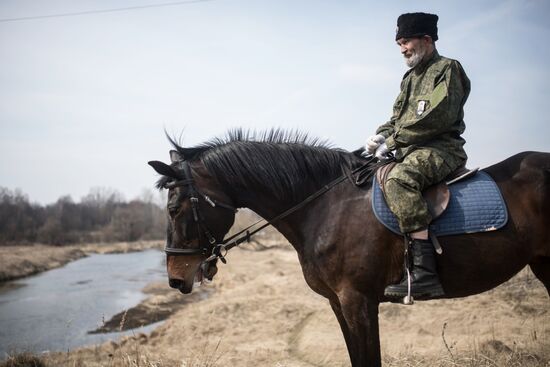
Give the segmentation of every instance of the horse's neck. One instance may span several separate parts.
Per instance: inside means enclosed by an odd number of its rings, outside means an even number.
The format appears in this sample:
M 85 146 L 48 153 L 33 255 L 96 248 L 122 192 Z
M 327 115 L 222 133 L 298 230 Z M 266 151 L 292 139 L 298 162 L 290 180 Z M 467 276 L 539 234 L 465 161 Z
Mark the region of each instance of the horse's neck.
M 319 233 L 318 230 L 326 226 L 332 215 L 330 202 L 337 200 L 341 195 L 341 187 L 337 187 L 332 190 L 315 199 L 310 203 L 284 218 L 276 221 L 273 225 L 292 245 L 299 253 L 302 253 L 306 244 L 314 242 Z M 249 191 L 240 195 L 239 206 L 246 207 L 252 210 L 268 221 L 300 203 L 285 203 L 267 194 L 255 193 Z
M 244 207 L 250 209 L 266 220 L 269 220 L 274 218 L 293 206 L 291 203 L 284 203 L 277 199 L 267 194 L 248 191 L 247 192 L 237 193 L 235 201 L 239 207 Z M 297 216 L 291 214 L 289 217 L 279 220 L 272 224 L 276 229 L 280 232 L 294 245 L 299 241 L 300 236 L 299 223 L 295 220 L 288 220 L 293 219 Z

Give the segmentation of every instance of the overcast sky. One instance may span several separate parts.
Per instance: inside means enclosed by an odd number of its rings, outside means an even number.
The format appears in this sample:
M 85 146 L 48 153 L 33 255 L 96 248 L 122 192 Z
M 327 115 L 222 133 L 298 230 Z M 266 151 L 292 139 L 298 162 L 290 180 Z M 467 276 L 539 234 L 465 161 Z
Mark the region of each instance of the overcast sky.
M 438 50 L 442 55 L 460 60 L 472 82 L 472 91 L 465 109 L 467 150 L 472 167 L 490 165 L 523 150 L 550 150 L 550 121 L 547 105 L 550 101 L 550 21 L 550 0 L 470 1 L 422 1 L 413 6 L 411 1 L 262 0 L 216 0 L 115 12 L 30 20 L 6 21 L 15 18 L 161 4 L 169 1 L 139 0 L 4 0 L 0 1 L 0 183 L 0 187 L 19 188 L 34 202 L 45 204 L 55 202 L 61 195 L 71 195 L 76 202 L 94 186 L 118 189 L 128 200 L 140 195 L 144 188 L 152 188 L 157 176 L 145 162 L 155 159 L 167 161 L 169 147 L 163 129 L 174 135 L 184 131 L 184 143 L 189 146 L 224 134 L 229 128 L 240 127 L 261 130 L 278 127 L 305 131 L 316 137 L 327 138 L 336 146 L 350 150 L 360 147 L 382 122 L 388 119 L 406 67 L 394 40 L 397 17 L 403 12 L 424 11 L 440 15 Z

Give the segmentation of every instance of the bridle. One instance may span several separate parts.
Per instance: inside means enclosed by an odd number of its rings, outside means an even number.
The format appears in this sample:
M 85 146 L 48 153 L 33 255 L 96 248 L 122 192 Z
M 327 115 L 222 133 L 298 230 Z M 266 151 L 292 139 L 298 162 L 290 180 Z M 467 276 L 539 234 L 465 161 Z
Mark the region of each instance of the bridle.
M 233 211 L 237 213 L 237 209 L 232 205 L 226 204 L 213 199 L 201 192 L 196 188 L 189 163 L 185 159 L 178 162 L 180 171 L 183 175 L 183 178 L 170 181 L 164 184 L 163 188 L 169 189 L 177 187 L 187 187 L 194 220 L 198 228 L 198 232 L 199 248 L 191 248 L 187 249 L 172 247 L 168 241 L 163 251 L 168 255 L 174 256 L 197 255 L 209 256 L 202 262 L 206 264 L 219 258 L 225 265 L 226 261 L 225 257 L 228 251 L 244 242 L 249 242 L 251 236 L 277 221 L 302 208 L 340 183 L 352 177 L 345 174 L 326 185 L 296 205 L 283 212 L 270 220 L 261 219 L 219 243 L 207 226 L 200 210 L 199 203 L 199 198 L 201 198 L 211 206 Z M 360 180 L 363 182 L 373 175 L 375 171 L 371 166 L 376 157 L 370 156 L 366 163 L 352 171 L 352 175 L 357 174 L 355 182 L 357 184 Z M 202 235 L 208 239 L 208 244 L 204 245 L 200 244 L 201 235 L 200 235 L 202 229 Z M 263 221 L 267 222 L 250 232 L 250 229 Z
M 163 188 L 170 189 L 178 187 L 187 187 L 188 191 L 188 198 L 190 202 L 194 221 L 198 228 L 199 246 L 201 237 L 200 234 L 202 229 L 202 234 L 208 239 L 208 245 L 202 245 L 197 248 L 180 248 L 172 247 L 171 244 L 167 243 L 164 250 L 167 255 L 177 256 L 190 255 L 208 255 L 216 245 L 217 240 L 212 234 L 205 222 L 204 218 L 199 207 L 199 197 L 213 207 L 218 207 L 237 212 L 237 208 L 231 205 L 223 203 L 211 198 L 197 189 L 191 173 L 190 165 L 187 161 L 183 160 L 179 162 L 179 168 L 183 175 L 182 179 L 170 181 L 163 185 Z

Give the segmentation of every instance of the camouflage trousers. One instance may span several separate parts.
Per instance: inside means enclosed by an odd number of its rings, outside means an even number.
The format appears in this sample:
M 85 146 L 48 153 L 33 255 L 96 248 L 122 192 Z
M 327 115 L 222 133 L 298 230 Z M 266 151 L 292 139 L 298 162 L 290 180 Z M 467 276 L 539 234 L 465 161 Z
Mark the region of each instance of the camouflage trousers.
M 465 164 L 465 160 L 451 155 L 447 155 L 432 149 L 422 148 L 414 151 L 404 157 L 402 161 L 397 163 L 388 175 L 385 187 L 385 195 L 389 208 L 397 218 L 402 233 L 409 233 L 427 228 L 432 219 L 422 193 L 425 188 L 442 181 L 451 173 Z

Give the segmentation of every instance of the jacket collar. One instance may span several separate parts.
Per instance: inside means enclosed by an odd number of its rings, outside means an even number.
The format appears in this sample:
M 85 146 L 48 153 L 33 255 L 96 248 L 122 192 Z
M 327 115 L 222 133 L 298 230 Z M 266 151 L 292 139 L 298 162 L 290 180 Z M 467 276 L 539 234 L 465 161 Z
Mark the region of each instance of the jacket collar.
M 423 61 L 413 68 L 414 71 L 416 75 L 423 73 L 426 69 L 429 66 L 439 59 L 441 57 L 436 49 L 435 48 L 431 55 L 428 59 Z

